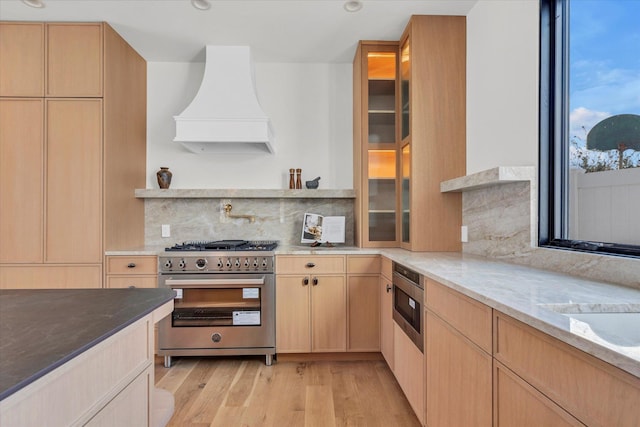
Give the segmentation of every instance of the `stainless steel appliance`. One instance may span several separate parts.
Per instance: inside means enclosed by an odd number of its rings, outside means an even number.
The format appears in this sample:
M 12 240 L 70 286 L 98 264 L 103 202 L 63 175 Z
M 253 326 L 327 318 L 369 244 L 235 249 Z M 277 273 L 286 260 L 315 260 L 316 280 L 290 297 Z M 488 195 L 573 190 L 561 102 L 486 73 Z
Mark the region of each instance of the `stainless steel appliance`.
M 421 351 L 424 352 L 424 322 L 423 317 L 424 285 L 422 277 L 420 274 L 402 265 L 394 262 L 393 265 L 393 319 Z
M 164 356 L 165 367 L 171 367 L 171 356 L 244 355 L 265 354 L 267 365 L 271 365 L 275 349 L 275 304 L 274 251 L 277 241 L 224 240 L 204 242 L 186 242 L 166 249 L 164 255 L 159 256 L 159 287 L 168 287 L 176 292 L 173 314 L 159 322 L 158 335 L 159 354 Z

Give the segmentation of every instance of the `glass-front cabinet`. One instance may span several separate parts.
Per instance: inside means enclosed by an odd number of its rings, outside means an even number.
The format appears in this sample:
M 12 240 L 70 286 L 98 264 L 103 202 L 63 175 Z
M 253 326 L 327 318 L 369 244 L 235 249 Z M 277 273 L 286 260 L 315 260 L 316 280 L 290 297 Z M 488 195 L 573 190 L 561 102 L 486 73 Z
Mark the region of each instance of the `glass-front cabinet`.
M 411 136 L 410 127 L 411 121 L 410 84 L 411 72 L 410 39 L 408 38 L 401 44 L 399 61 L 400 77 L 401 129 L 401 184 L 400 188 L 401 210 L 401 241 L 406 244 L 410 243 L 410 216 L 411 198 L 410 194 L 411 144 Z
M 398 89 L 397 70 L 398 44 L 394 42 L 360 42 L 354 61 L 354 143 L 354 185 L 358 188 L 356 205 L 356 239 L 359 246 L 366 247 L 389 247 L 397 245 L 398 238 L 397 213 L 398 199 L 397 195 L 398 133 Z

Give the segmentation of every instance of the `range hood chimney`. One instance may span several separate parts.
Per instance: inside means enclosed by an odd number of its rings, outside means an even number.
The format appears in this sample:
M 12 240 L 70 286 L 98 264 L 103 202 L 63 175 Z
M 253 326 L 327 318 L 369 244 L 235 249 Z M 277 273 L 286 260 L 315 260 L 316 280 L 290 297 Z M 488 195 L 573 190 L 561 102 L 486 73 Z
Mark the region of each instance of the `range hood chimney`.
M 176 124 L 176 136 L 173 142 L 178 142 L 194 153 L 275 153 L 274 136 L 269 119 L 260 106 L 256 96 L 253 69 L 249 46 L 206 46 L 206 61 L 204 74 L 201 85 L 191 104 L 179 115 L 174 117 Z

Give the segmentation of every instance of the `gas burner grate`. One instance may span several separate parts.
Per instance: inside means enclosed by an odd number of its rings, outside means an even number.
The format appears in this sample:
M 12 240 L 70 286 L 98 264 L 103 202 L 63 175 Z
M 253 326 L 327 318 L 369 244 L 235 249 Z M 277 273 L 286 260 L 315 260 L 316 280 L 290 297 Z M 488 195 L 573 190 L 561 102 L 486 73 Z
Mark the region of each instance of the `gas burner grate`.
M 257 241 L 235 240 L 222 240 L 218 241 L 189 241 L 177 244 L 169 248 L 165 248 L 165 251 L 260 251 L 269 251 L 273 250 L 277 247 L 278 243 L 277 241 Z

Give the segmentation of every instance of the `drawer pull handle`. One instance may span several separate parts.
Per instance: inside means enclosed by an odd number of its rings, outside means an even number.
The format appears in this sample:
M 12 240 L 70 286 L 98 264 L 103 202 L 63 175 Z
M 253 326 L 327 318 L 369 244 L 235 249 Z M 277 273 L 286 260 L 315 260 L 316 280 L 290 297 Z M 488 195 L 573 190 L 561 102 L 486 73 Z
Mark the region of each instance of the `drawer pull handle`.
M 386 286 L 386 291 L 388 294 L 391 290 L 392 289 L 390 285 L 388 283 Z
M 307 277 L 306 276 L 303 280 L 303 286 L 307 286 L 309 283 L 309 278 Z
M 313 279 L 313 286 L 319 285 L 318 284 L 318 279 L 319 278 L 315 277 Z
M 136 266 L 136 264 L 134 263 L 129 263 L 127 266 L 127 268 L 135 268 Z
M 306 265 L 307 268 L 311 268 L 315 267 L 315 263 L 312 262 L 308 262 Z

